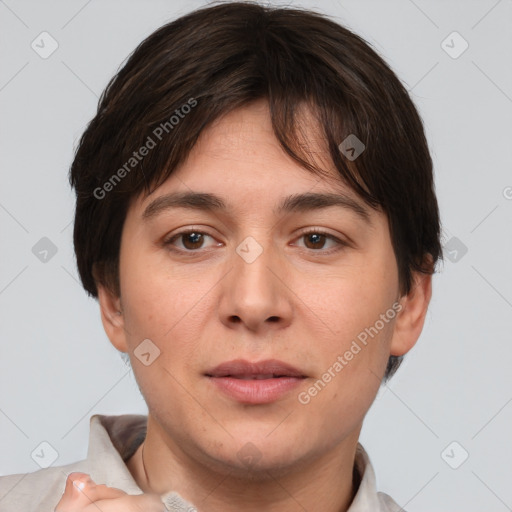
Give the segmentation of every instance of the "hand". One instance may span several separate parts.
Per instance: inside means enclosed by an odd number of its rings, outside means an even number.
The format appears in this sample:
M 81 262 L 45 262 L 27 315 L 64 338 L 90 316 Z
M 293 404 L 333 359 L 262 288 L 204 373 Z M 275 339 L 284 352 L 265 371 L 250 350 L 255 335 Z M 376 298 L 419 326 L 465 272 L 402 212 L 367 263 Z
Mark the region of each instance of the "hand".
M 53 512 L 165 512 L 165 507 L 159 496 L 150 494 L 130 495 L 120 489 L 109 487 L 105 485 L 97 485 L 86 473 L 73 472 L 68 475 L 66 482 L 65 490 L 61 499 Z

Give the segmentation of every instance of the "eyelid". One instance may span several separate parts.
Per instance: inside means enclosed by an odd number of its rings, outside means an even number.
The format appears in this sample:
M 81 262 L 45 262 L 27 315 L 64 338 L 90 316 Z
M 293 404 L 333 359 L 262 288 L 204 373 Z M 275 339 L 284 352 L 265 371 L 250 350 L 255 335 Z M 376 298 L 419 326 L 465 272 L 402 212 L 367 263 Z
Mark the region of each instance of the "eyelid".
M 299 231 L 298 235 L 296 236 L 302 236 L 306 234 L 315 233 L 325 235 L 334 238 L 338 239 L 342 242 L 338 236 L 330 232 L 324 228 L 314 227 L 308 227 Z
M 317 250 L 305 248 L 308 252 L 328 254 L 335 252 L 344 248 L 351 246 L 350 242 L 346 240 L 342 237 L 335 235 L 324 229 L 320 228 L 310 227 L 300 231 L 294 240 L 300 239 L 302 237 L 309 234 L 317 234 L 325 236 L 327 238 L 336 242 L 337 245 L 338 246 L 330 249 L 321 249 Z

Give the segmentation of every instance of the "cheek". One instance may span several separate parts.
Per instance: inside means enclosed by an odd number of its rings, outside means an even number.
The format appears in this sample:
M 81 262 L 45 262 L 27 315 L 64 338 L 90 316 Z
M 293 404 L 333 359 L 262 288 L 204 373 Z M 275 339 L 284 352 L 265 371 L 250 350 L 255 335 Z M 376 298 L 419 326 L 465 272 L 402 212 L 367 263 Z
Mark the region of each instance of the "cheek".
M 347 341 L 351 340 L 366 328 L 370 327 L 390 308 L 399 297 L 398 272 L 396 261 L 390 240 L 385 235 L 384 225 L 363 253 L 350 253 L 345 264 L 342 259 L 342 264 L 327 275 L 315 276 L 315 280 L 307 281 L 302 277 L 297 280 L 298 295 L 305 298 L 304 302 L 323 321 L 328 338 Z
M 308 322 L 313 330 L 317 330 L 323 340 L 322 345 L 336 351 L 342 350 L 361 334 L 364 342 L 366 329 L 372 329 L 377 323 L 377 331 L 389 331 L 390 323 L 395 315 L 392 306 L 398 295 L 397 291 L 398 287 L 393 271 L 387 272 L 367 266 L 365 271 L 357 272 L 348 272 L 327 277 L 321 281 L 311 282 L 301 289 L 299 282 L 295 288 L 297 295 L 304 298 L 303 317 L 309 318 Z M 387 313 L 385 324 L 380 320 Z M 390 334 L 386 332 L 385 339 Z
M 172 275 L 162 258 L 156 258 L 148 251 L 139 251 L 133 246 L 130 251 L 125 251 L 126 256 L 121 261 L 120 269 L 121 279 L 121 298 L 126 315 L 128 331 L 148 336 L 162 337 L 171 328 L 173 322 L 178 314 L 189 306 L 192 287 L 189 279 L 179 276 Z
M 208 315 L 205 309 L 209 307 L 209 291 L 213 285 L 205 278 L 200 279 L 189 272 L 171 273 L 167 264 L 151 263 L 150 258 L 140 261 L 134 255 L 133 259 L 126 259 L 121 278 L 121 290 L 128 343 L 131 351 L 135 350 L 142 340 L 150 339 L 160 350 L 159 362 L 174 373 L 182 373 L 186 367 L 192 365 L 200 352 L 200 341 L 206 332 Z
M 396 276 L 391 265 L 391 272 L 376 266 L 367 265 L 365 272 L 349 273 L 332 276 L 320 286 L 315 286 L 315 293 L 309 293 L 307 304 L 317 315 L 308 314 L 318 329 L 318 338 L 323 342 L 315 344 L 308 359 L 318 363 L 319 374 L 314 376 L 321 382 L 313 381 L 313 387 L 307 390 L 312 402 L 316 400 L 318 408 L 332 407 L 332 414 L 340 421 L 350 411 L 355 419 L 365 412 L 373 400 L 378 389 L 387 363 L 396 315 L 393 305 L 398 296 Z M 312 330 L 317 329 L 310 324 Z
M 363 419 L 374 400 L 380 386 L 389 355 L 389 346 L 395 320 L 390 320 L 379 331 L 380 323 L 375 327 L 375 321 L 368 327 L 359 328 L 357 325 L 345 326 L 345 330 L 358 334 L 344 336 L 326 346 L 323 356 L 323 364 L 320 371 L 298 398 L 300 403 L 309 409 L 309 415 L 323 418 L 323 431 L 326 436 L 325 442 L 335 439 L 356 428 Z

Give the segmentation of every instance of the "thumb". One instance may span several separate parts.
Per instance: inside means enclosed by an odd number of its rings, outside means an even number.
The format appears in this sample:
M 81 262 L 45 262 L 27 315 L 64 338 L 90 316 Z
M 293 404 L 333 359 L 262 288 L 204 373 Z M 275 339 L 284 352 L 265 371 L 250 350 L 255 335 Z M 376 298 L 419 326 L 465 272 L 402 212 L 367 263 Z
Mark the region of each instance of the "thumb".
M 61 499 L 57 505 L 54 512 L 79 512 L 84 508 L 97 500 L 118 498 L 123 496 L 127 493 L 119 489 L 108 487 L 105 485 L 98 485 L 91 479 L 89 475 L 85 473 L 73 472 L 68 475 L 64 492 Z

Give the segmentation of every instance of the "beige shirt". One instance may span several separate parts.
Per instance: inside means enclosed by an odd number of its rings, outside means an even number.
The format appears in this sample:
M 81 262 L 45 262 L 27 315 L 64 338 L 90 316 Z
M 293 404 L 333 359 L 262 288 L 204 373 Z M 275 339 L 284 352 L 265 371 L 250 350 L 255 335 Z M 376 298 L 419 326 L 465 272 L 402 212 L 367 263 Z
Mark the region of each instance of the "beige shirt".
M 134 453 L 145 438 L 147 415 L 122 415 L 116 416 L 95 414 L 90 419 L 90 428 L 88 452 L 85 460 L 63 466 L 50 467 L 26 474 L 17 474 L 0 477 L 0 512 L 53 512 L 64 491 L 66 478 L 70 472 L 83 472 L 89 474 L 96 483 L 118 488 L 132 495 L 142 494 L 142 490 L 137 485 L 125 463 Z M 355 468 L 361 477 L 359 488 L 348 512 L 405 512 L 387 495 L 376 491 L 375 475 L 365 450 L 358 444 L 356 454 Z M 175 492 L 162 495 L 162 501 L 167 510 L 175 512 L 197 512 L 196 508 Z

